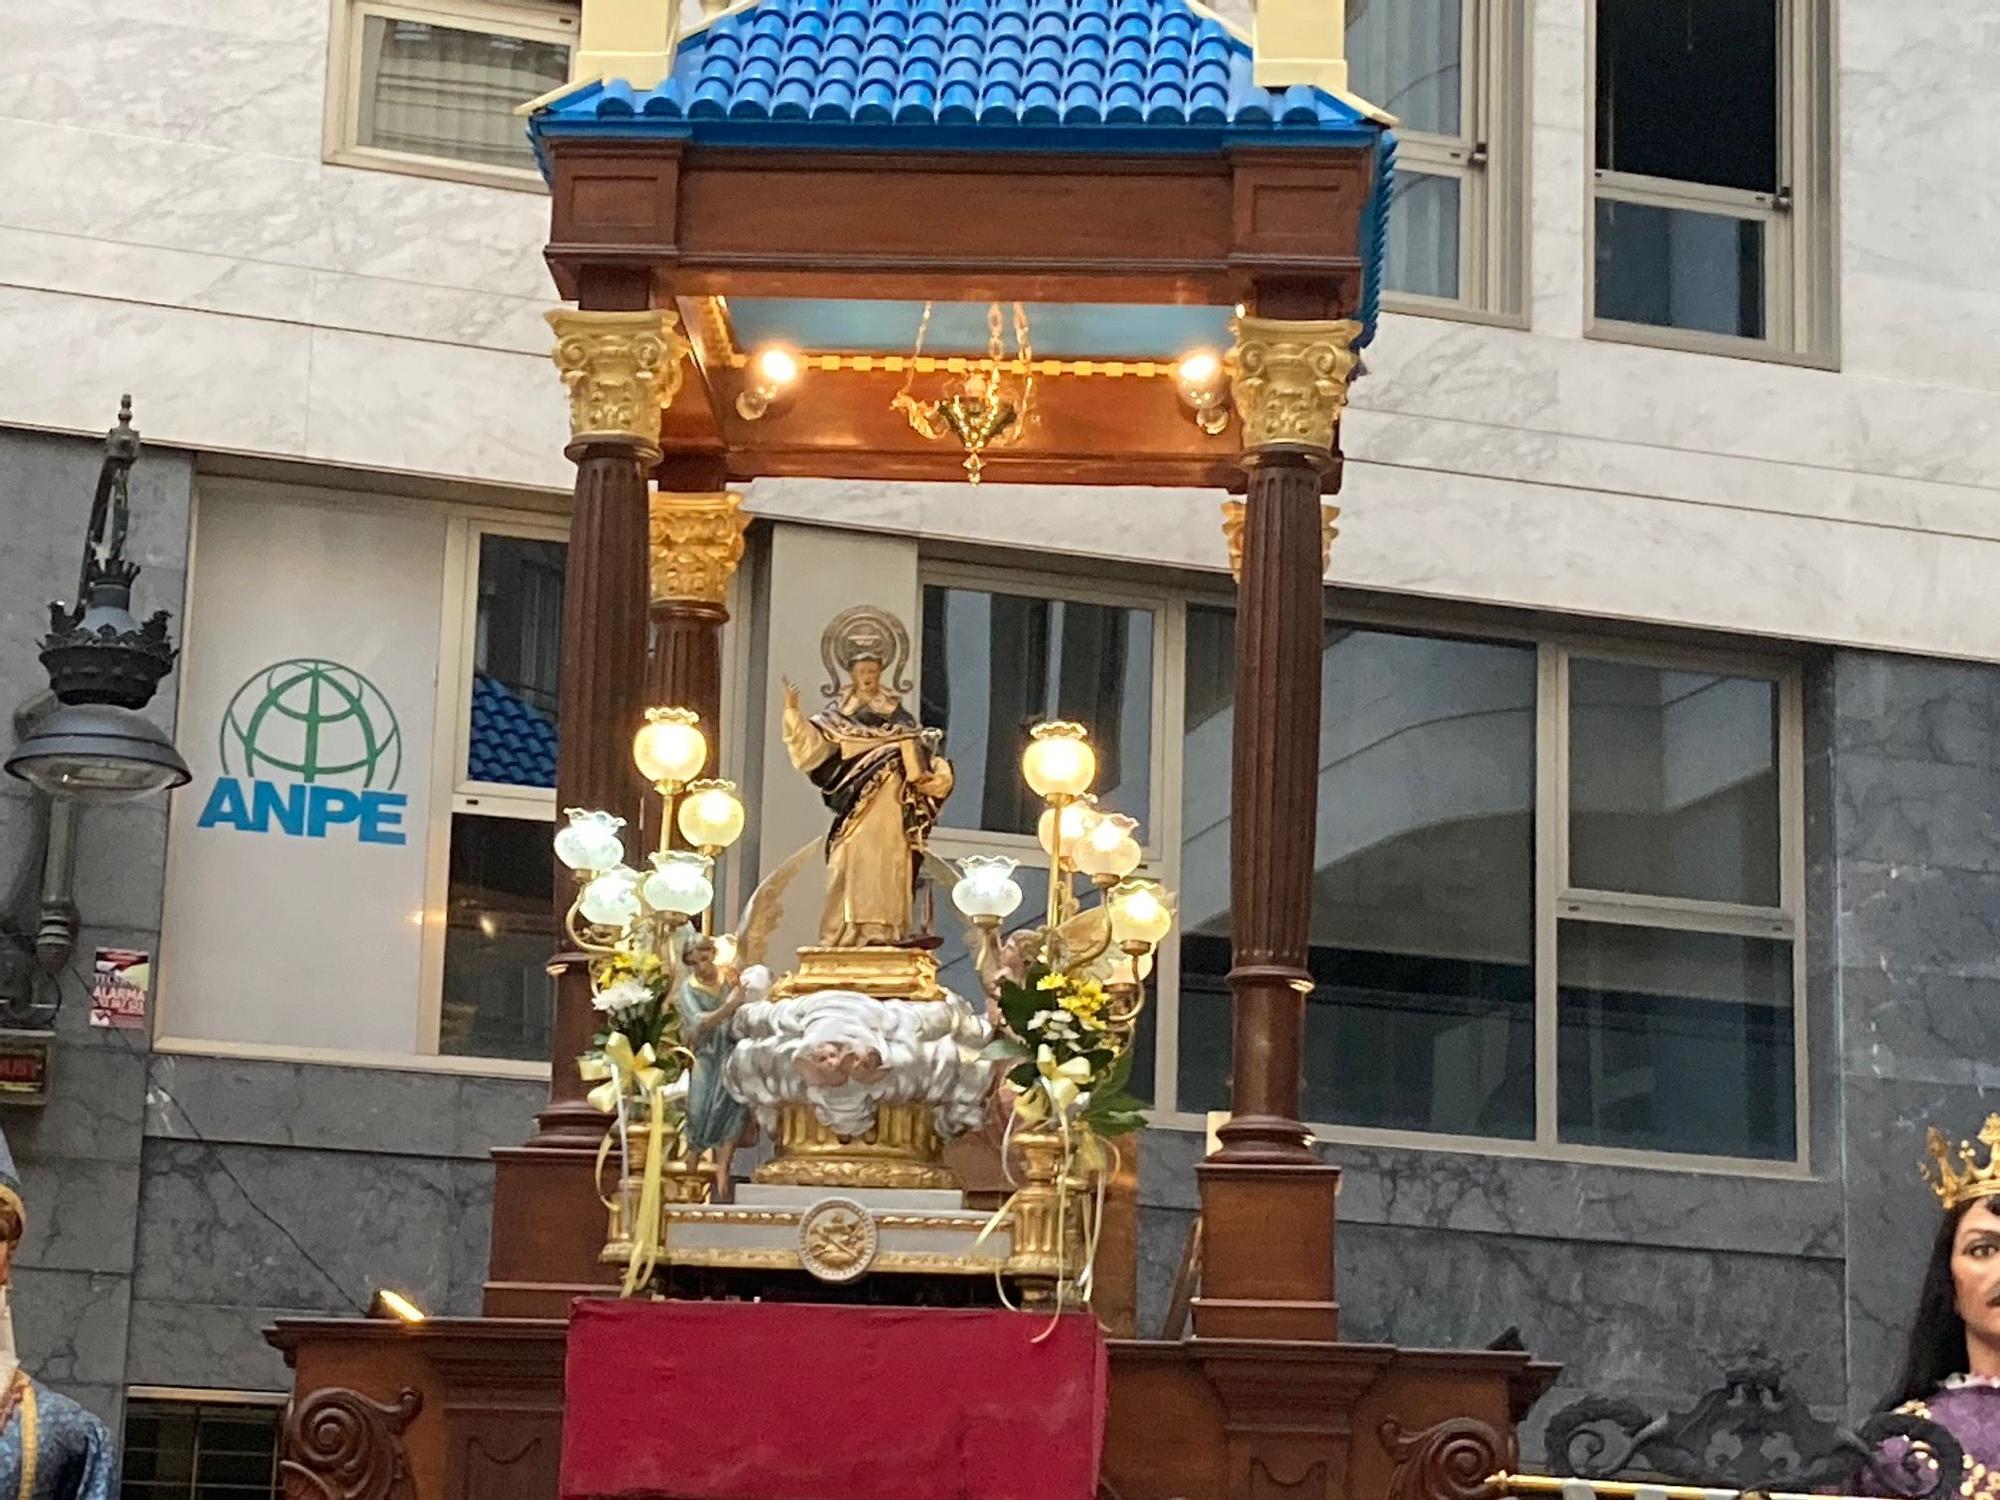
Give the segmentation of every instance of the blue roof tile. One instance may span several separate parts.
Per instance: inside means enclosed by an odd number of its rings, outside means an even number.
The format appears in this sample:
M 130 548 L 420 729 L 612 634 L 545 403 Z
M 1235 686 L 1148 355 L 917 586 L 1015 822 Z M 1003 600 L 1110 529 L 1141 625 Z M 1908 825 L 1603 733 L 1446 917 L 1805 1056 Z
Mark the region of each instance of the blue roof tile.
M 555 783 L 556 727 L 537 709 L 520 698 L 499 680 L 484 674 L 474 674 L 467 773 L 470 780 L 521 786 L 552 788 Z
M 1219 21 L 1177 0 L 761 0 L 748 8 L 727 12 L 685 37 L 668 79 L 644 94 L 617 79 L 586 86 L 536 113 L 528 126 L 539 156 L 552 137 L 655 135 L 794 145 L 864 146 L 870 131 L 908 141 L 920 134 L 947 136 L 952 146 L 1053 151 L 1130 148 L 1212 150 L 1223 138 L 1374 145 L 1380 160 L 1364 227 L 1364 343 L 1375 331 L 1394 142 L 1391 133 L 1343 99 L 1307 85 L 1268 89 L 1255 84 L 1250 46 Z

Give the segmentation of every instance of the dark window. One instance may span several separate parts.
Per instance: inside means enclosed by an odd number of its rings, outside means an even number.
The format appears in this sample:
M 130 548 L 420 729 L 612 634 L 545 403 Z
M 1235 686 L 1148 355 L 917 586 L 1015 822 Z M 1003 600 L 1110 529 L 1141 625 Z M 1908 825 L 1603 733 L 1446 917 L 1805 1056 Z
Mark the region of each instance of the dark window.
M 1599 169 L 1688 183 L 1766 193 L 1778 188 L 1778 0 L 1598 0 L 1596 46 L 1596 164 Z
M 439 1049 L 444 1054 L 544 1060 L 549 1054 L 553 983 L 545 970 L 556 945 L 551 824 L 542 821 L 457 814 L 452 819 L 449 885 Z
M 126 1406 L 121 1500 L 271 1500 L 279 1494 L 276 1465 L 283 1406 L 276 1404 L 133 1399 Z

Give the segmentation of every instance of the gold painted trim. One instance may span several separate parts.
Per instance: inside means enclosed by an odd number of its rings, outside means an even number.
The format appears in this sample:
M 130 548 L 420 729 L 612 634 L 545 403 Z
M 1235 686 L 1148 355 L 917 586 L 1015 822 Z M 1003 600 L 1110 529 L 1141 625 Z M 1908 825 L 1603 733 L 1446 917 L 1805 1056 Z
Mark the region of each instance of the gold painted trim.
M 1347 403 L 1350 379 L 1360 359 L 1355 344 L 1363 328 L 1354 320 L 1281 320 L 1243 316 L 1234 319 L 1235 344 L 1225 362 L 1234 402 L 1242 423 L 1246 451 L 1272 444 L 1297 445 L 1331 451 L 1339 418 Z
M 689 345 L 679 330 L 677 314 L 670 310 L 617 312 L 587 311 L 560 306 L 545 315 L 557 339 L 551 356 L 570 399 L 572 441 L 611 438 L 632 440 L 657 455 L 662 413 L 679 391 Z
M 730 581 L 745 552 L 744 533 L 750 518 L 742 511 L 743 495 L 737 492 L 686 493 L 655 490 L 650 497 L 649 538 L 651 596 L 654 603 L 691 602 L 724 607 Z
M 763 1247 L 734 1249 L 721 1247 L 676 1248 L 670 1245 L 663 1248 L 662 1263 L 695 1268 L 805 1270 L 798 1251 Z M 873 1274 L 892 1273 L 959 1275 L 991 1275 L 1005 1264 L 999 1256 L 975 1260 L 929 1252 L 879 1251 L 870 1269 Z

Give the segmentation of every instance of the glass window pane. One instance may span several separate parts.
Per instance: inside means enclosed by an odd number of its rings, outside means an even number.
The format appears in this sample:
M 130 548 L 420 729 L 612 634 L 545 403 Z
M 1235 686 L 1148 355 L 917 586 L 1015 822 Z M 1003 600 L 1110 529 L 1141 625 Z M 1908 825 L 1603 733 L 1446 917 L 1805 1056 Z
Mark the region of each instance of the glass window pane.
M 1780 904 L 1777 750 L 1778 688 L 1774 681 L 1579 658 L 1570 663 L 1570 881 L 1579 888 L 1768 906 Z
M 471 780 L 541 788 L 554 787 L 566 545 L 561 542 L 489 534 L 481 535 L 467 777 Z
M 1597 0 L 1596 165 L 1604 169 L 1706 185 L 1770 193 L 1777 187 L 1778 127 L 1778 0 Z
M 1533 1134 L 1533 858 L 1536 656 L 1532 647 L 1330 627 L 1323 657 L 1317 860 L 1310 965 L 1316 984 L 1308 1006 L 1305 1109 L 1315 1122 L 1526 1138 Z M 1183 815 L 1180 1108 L 1194 1111 L 1227 1107 L 1230 751 L 1229 613 L 1190 609 Z
M 1071 719 L 1087 726 L 1097 754 L 1099 806 L 1149 822 L 1154 618 L 1151 610 L 929 585 L 924 589 L 922 720 L 944 731 L 957 782 L 940 815 L 943 826 L 1032 835 L 1043 806 L 1021 779 L 1019 759 L 1031 726 L 1046 719 Z
M 1764 227 L 1760 220 L 1600 198 L 1596 202 L 1595 312 L 1598 318 L 1752 338 L 1765 336 Z
M 556 946 L 551 823 L 460 814 L 452 818 L 449 887 L 439 1050 L 446 1054 L 541 1060 L 548 1056 L 553 985 L 545 969 Z
M 1451 299 L 1460 296 L 1460 182 L 1453 177 L 1398 170 L 1391 197 L 1389 251 L 1384 271 L 1384 285 L 1389 291 Z
M 570 50 L 566 44 L 436 25 L 419 21 L 370 15 L 364 17 L 356 145 L 406 154 L 533 170 L 535 163 L 515 107 L 567 81 Z
M 1461 73 L 1462 22 L 1460 0 L 1349 0 L 1346 23 L 1346 46 L 1352 86 L 1363 97 L 1398 117 L 1403 130 L 1455 137 L 1461 133 L 1462 78 Z
M 254 1404 L 208 1404 L 181 1400 L 129 1401 L 125 1417 L 124 1482 L 126 1494 L 190 1500 L 229 1496 L 273 1497 L 278 1493 L 275 1465 L 282 1406 Z
M 1565 921 L 1559 932 L 1559 1135 L 1578 1144 L 1782 1160 L 1796 1156 L 1792 947 L 1785 941 Z

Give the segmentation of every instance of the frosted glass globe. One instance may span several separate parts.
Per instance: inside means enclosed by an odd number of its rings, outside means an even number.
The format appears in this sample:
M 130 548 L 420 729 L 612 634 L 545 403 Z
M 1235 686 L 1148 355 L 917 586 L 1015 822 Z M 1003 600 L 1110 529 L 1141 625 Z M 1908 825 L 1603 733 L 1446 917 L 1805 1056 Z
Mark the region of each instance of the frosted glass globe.
M 1078 868 L 1085 876 L 1121 880 L 1130 875 L 1142 861 L 1143 853 L 1135 835 L 1137 820 L 1123 814 L 1102 814 L 1077 842 L 1073 857 Z
M 1172 927 L 1172 913 L 1159 887 L 1151 881 L 1126 881 L 1113 891 L 1109 904 L 1109 917 L 1113 940 L 1119 943 L 1139 943 L 1155 947 Z
M 569 821 L 554 835 L 554 846 L 557 857 L 566 867 L 574 871 L 601 872 L 621 865 L 625 852 L 618 832 L 624 825 L 624 820 L 607 812 L 571 808 L 566 810 Z
M 959 911 L 968 917 L 1003 920 L 1017 909 L 1023 898 L 1022 887 L 1011 877 L 1019 862 L 1006 856 L 986 856 L 972 855 L 960 861 L 961 877 L 952 888 L 952 900 Z
M 652 856 L 653 872 L 645 877 L 642 891 L 646 904 L 659 911 L 690 918 L 705 911 L 713 900 L 713 887 L 709 872 L 712 862 L 707 856 L 686 851 L 673 851 Z
M 626 926 L 640 915 L 639 872 L 627 867 L 618 867 L 599 874 L 585 886 L 579 900 L 579 910 L 585 919 L 595 925 L 618 928 Z
M 1088 791 L 1096 774 L 1096 758 L 1083 727 L 1075 723 L 1053 722 L 1035 725 L 1030 731 L 1031 739 L 1022 756 L 1023 776 L 1032 791 L 1043 797 L 1077 797 Z
M 643 776 L 650 782 L 684 784 L 699 774 L 707 758 L 708 748 L 696 714 L 691 710 L 675 708 L 656 708 L 647 710 L 646 720 L 635 736 L 633 747 L 634 761 Z
M 695 781 L 689 785 L 678 809 L 677 820 L 680 831 L 689 844 L 699 849 L 724 849 L 733 845 L 741 835 L 745 824 L 745 811 L 733 782 L 721 779 Z

